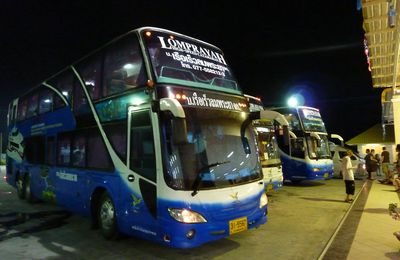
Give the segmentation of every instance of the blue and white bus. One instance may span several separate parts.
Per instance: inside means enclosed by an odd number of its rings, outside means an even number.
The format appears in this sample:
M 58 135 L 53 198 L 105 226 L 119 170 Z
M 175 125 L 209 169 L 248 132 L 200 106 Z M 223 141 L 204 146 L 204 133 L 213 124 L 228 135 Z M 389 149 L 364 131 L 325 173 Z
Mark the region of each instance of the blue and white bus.
M 287 131 L 283 131 L 283 127 L 288 127 L 288 123 L 284 117 L 277 112 L 273 111 L 268 111 L 268 117 L 261 120 L 254 120 L 253 125 L 256 131 L 259 152 L 262 168 L 266 192 L 273 190 L 277 190 L 281 188 L 283 184 L 283 174 L 282 167 L 276 135 L 280 135 L 287 134 Z M 250 95 L 245 95 L 249 102 L 251 112 L 256 111 L 264 111 L 264 107 L 261 99 Z M 275 120 L 279 120 L 280 124 Z
M 278 138 L 278 143 L 280 150 L 281 158 L 283 165 L 283 171 L 284 179 L 294 182 L 305 180 L 323 180 L 332 178 L 333 172 L 333 163 L 329 147 L 328 135 L 325 126 L 318 109 L 310 107 L 300 106 L 296 107 L 273 108 L 273 110 L 284 115 L 289 123 L 290 135 L 290 143 L 286 144 Z
M 208 43 L 164 29 L 147 27 L 134 30 L 114 40 L 53 76 L 10 103 L 8 117 L 7 182 L 16 187 L 19 197 L 31 201 L 38 200 L 51 201 L 71 211 L 91 218 L 94 226 L 100 229 L 106 239 L 116 238 L 119 233 L 133 235 L 173 247 L 189 248 L 239 232 L 258 227 L 267 221 L 267 197 L 264 192 L 264 186 L 254 131 L 251 125 L 249 106 L 220 49 Z

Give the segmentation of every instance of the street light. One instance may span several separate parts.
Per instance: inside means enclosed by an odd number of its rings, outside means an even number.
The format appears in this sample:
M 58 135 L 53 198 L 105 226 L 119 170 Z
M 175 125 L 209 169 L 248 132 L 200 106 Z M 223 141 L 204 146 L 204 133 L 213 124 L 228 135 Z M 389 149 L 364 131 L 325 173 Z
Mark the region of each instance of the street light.
M 304 105 L 304 97 L 300 94 L 295 94 L 291 96 L 290 97 L 287 102 L 287 104 L 289 107 L 293 107 L 300 106 Z
M 294 107 L 298 106 L 298 100 L 294 97 L 293 96 L 289 98 L 287 104 L 289 105 L 287 106 Z

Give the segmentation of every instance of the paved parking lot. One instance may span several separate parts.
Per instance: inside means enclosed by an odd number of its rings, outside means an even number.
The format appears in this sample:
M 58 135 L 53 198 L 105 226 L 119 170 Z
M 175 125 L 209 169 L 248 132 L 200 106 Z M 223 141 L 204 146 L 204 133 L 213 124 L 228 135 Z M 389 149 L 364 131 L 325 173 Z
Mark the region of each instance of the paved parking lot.
M 192 259 L 245 259 L 249 257 L 260 259 L 317 259 L 323 250 L 343 216 L 351 205 L 344 202 L 344 185 L 342 180 L 335 180 L 312 182 L 306 182 L 296 185 L 287 184 L 280 190 L 269 195 L 269 219 L 267 223 L 258 229 L 236 234 L 229 238 L 213 242 L 194 249 L 186 250 L 172 249 L 150 242 L 130 237 L 124 237 L 117 241 L 105 241 L 97 230 L 91 230 L 89 220 L 76 215 L 72 215 L 61 209 L 51 205 L 42 203 L 30 204 L 18 199 L 14 189 L 5 183 L 2 177 L 0 183 L 0 250 L 2 258 L 7 259 L 62 259 L 67 258 L 90 259 L 119 259 L 123 258 L 148 259 L 175 259 L 179 258 Z M 357 188 L 361 188 L 362 180 L 356 183 Z

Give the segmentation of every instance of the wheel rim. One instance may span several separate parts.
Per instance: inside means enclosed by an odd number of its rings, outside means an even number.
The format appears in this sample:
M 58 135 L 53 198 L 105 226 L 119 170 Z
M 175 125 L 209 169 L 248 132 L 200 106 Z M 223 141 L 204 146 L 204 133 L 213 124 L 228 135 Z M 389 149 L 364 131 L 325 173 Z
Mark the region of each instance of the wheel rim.
M 111 201 L 111 200 L 107 199 L 109 200 L 104 201 L 100 209 L 100 216 L 101 226 L 105 229 L 110 229 L 112 226 L 114 222 L 114 207 Z

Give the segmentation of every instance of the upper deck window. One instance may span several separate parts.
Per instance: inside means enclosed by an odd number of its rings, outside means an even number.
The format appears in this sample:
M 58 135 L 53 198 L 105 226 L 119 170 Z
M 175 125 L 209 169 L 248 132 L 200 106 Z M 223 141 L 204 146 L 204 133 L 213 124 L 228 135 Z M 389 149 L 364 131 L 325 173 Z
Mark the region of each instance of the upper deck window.
M 230 68 L 226 62 L 222 52 L 216 48 L 203 42 L 199 41 L 179 35 L 174 35 L 156 31 L 145 31 L 143 35 L 157 82 L 162 83 L 171 83 L 211 89 L 215 89 L 235 93 L 241 92 L 237 82 Z
M 103 80 L 104 84 L 103 93 L 104 97 L 120 93 L 138 86 L 142 86 L 146 83 L 145 70 L 137 38 L 130 34 L 129 36 L 111 45 L 106 50 L 104 65 L 104 76 Z

